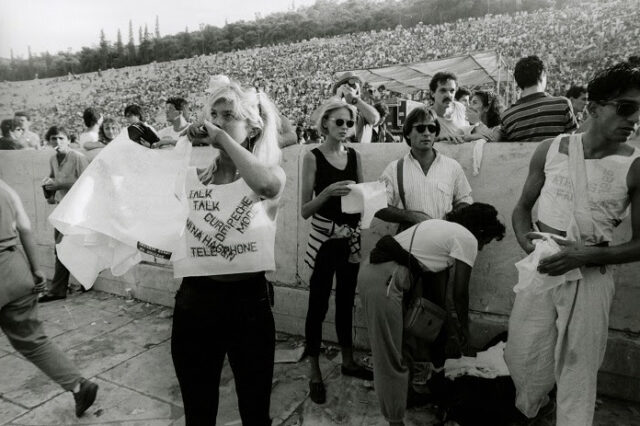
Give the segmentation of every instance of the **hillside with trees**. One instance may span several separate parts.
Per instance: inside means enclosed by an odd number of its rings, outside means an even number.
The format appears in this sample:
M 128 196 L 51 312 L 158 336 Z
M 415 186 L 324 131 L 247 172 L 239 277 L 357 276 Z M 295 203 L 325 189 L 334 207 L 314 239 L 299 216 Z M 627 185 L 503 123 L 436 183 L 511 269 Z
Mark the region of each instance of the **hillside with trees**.
M 130 20 L 125 39 L 119 28 L 116 41 L 106 40 L 104 29 L 100 31 L 98 44 L 92 47 L 84 47 L 78 52 L 63 51 L 53 54 L 47 52 L 33 56 L 29 48 L 28 58 L 13 57 L 0 61 L 0 80 L 24 80 L 60 76 L 70 73 L 75 74 L 173 60 L 270 45 L 291 43 L 314 38 L 322 38 L 356 32 L 394 28 L 399 25 L 408 28 L 420 22 L 427 25 L 454 21 L 488 14 L 513 13 L 519 11 L 529 11 L 551 6 L 561 7 L 570 0 L 351 0 L 340 2 L 333 0 L 317 0 L 313 5 L 286 12 L 277 13 L 250 21 L 241 21 L 227 24 L 222 28 L 206 24 L 194 32 L 187 28 L 181 33 L 161 36 L 159 23 L 156 17 L 154 32 L 150 32 L 146 25 L 135 30 Z

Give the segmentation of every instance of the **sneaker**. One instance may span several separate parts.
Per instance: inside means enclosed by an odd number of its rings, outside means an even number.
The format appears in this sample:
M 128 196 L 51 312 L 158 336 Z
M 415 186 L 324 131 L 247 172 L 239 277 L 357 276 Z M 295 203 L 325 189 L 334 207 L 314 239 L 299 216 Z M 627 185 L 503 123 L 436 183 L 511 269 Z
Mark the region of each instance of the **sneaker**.
M 66 299 L 66 295 L 60 295 L 44 294 L 38 298 L 38 302 L 41 303 L 46 303 L 52 301 L 64 299 Z
M 75 402 L 75 412 L 77 417 L 81 417 L 86 410 L 93 404 L 96 398 L 98 389 L 98 385 L 83 378 L 82 378 L 80 382 L 80 388 L 78 392 L 73 394 Z

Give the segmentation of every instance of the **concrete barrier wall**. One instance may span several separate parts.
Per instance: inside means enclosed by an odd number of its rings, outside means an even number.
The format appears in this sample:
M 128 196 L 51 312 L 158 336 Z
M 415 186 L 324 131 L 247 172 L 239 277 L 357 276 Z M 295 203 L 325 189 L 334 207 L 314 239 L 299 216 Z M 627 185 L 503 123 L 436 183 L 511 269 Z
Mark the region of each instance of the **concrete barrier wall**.
M 495 205 L 507 227 L 506 237 L 501 242 L 493 242 L 480 252 L 471 278 L 470 305 L 474 322 L 472 328 L 476 344 L 482 344 L 499 330 L 504 329 L 514 298 L 513 287 L 518 279 L 514 263 L 524 256 L 516 241 L 511 226 L 511 213 L 518 198 L 527 173 L 529 160 L 537 144 L 525 143 L 494 143 L 485 145 L 480 173 L 474 177 L 472 171 L 472 148 L 470 144 L 437 146 L 441 152 L 456 159 L 463 167 L 473 190 L 473 199 Z M 299 202 L 301 156 L 314 146 L 293 146 L 285 149 L 282 164 L 287 176 L 286 188 L 281 201 L 276 242 L 276 271 L 267 275 L 276 285 L 276 305 L 274 311 L 278 330 L 303 335 L 307 303 L 308 287 L 302 268 L 309 223 L 301 218 Z M 612 340 L 605 364 L 613 375 L 608 376 L 612 394 L 622 396 L 630 394 L 640 395 L 640 311 L 636 308 L 640 296 L 640 262 L 618 267 L 615 273 L 616 289 L 610 324 Z M 53 151 L 0 151 L 0 177 L 18 191 L 33 222 L 42 265 L 50 278 L 53 273 L 53 229 L 46 219 L 54 207 L 45 203 L 40 184 L 49 171 L 48 161 Z M 114 277 L 108 272 L 102 273 L 96 284 L 97 289 L 123 295 L 131 292 L 136 298 L 171 306 L 179 281 L 173 278 L 169 265 L 140 264 L 122 277 Z M 405 144 L 353 145 L 361 153 L 366 182 L 377 179 L 386 165 L 409 150 Z M 363 253 L 368 253 L 379 237 L 394 231 L 395 227 L 375 219 L 371 229 L 363 233 Z M 356 306 L 356 343 L 368 347 L 364 317 L 358 300 Z M 215 155 L 211 148 L 195 148 L 191 163 L 201 166 L 209 163 Z M 627 218 L 616 230 L 614 244 L 630 239 L 630 224 Z M 326 338 L 335 340 L 333 303 L 331 303 L 324 330 Z M 619 376 L 627 379 L 626 390 L 621 391 L 613 378 Z

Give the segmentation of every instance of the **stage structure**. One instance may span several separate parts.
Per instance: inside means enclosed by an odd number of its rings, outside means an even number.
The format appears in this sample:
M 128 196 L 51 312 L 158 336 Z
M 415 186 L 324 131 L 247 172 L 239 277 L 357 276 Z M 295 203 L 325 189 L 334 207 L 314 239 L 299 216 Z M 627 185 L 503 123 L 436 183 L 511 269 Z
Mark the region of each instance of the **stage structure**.
M 457 74 L 459 85 L 470 88 L 490 87 L 501 95 L 506 105 L 509 105 L 515 91 L 515 84 L 512 73 L 499 52 L 490 51 L 479 51 L 466 54 L 416 63 L 392 65 L 379 68 L 346 70 L 335 73 L 336 81 L 340 79 L 346 71 L 351 71 L 364 81 L 375 87 L 382 85 L 388 90 L 399 93 L 411 95 L 421 90 L 429 90 L 429 83 L 434 74 L 440 71 L 448 71 Z

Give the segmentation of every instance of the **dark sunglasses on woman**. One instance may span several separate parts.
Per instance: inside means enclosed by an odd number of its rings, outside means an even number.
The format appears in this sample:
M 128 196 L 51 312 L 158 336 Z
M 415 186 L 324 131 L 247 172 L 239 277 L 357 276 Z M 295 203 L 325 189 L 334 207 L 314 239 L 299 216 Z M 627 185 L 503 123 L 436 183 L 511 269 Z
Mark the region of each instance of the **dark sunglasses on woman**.
M 429 133 L 435 134 L 437 131 L 437 126 L 434 124 L 420 124 L 422 125 L 417 125 L 413 126 L 413 130 L 414 129 L 419 133 L 424 133 L 428 128 Z
M 344 125 L 345 124 L 345 120 L 343 119 L 334 119 L 336 126 L 340 127 Z M 353 127 L 355 123 L 353 120 L 346 120 L 346 126 L 349 128 Z
M 640 108 L 640 104 L 635 102 L 627 101 L 596 101 L 603 105 L 611 105 L 616 107 L 616 115 L 623 117 L 628 117 L 636 113 Z

